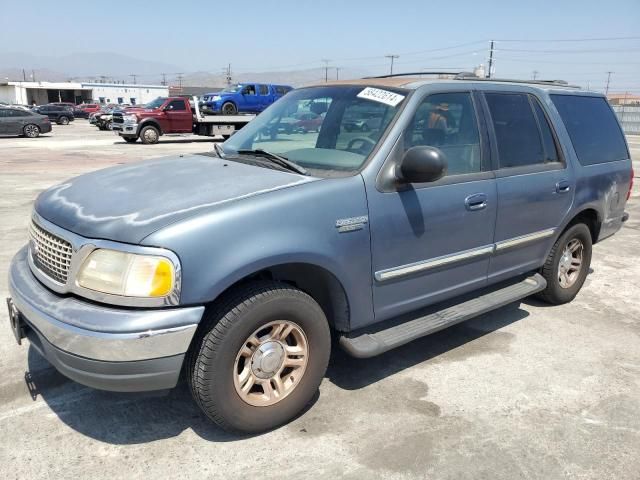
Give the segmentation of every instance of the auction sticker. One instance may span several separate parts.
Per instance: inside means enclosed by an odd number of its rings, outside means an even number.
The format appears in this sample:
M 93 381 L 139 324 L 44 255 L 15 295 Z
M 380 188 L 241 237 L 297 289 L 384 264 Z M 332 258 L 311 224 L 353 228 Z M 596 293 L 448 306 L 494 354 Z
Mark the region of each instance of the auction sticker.
M 358 94 L 357 97 L 374 101 L 395 107 L 405 98 L 405 96 L 389 91 L 377 88 L 367 87 Z

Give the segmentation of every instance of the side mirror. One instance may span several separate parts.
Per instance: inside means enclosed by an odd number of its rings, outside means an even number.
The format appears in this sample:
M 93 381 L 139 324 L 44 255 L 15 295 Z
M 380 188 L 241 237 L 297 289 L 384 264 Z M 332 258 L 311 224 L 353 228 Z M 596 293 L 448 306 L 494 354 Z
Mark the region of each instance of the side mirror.
M 417 183 L 434 182 L 445 176 L 447 169 L 447 162 L 445 154 L 439 148 L 428 146 L 415 146 L 406 151 L 397 172 L 398 179 L 404 183 Z

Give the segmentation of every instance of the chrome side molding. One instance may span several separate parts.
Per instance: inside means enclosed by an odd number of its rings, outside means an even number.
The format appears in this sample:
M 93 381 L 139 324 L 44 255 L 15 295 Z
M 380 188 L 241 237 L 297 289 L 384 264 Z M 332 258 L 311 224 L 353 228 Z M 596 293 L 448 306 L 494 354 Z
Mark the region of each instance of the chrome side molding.
M 533 242 L 553 236 L 556 230 L 555 228 L 550 228 L 510 239 L 505 240 L 489 245 L 459 252 L 409 264 L 382 270 L 375 272 L 375 281 L 382 282 L 421 272 L 447 265 L 448 265 L 487 255 L 491 255 L 504 250 Z

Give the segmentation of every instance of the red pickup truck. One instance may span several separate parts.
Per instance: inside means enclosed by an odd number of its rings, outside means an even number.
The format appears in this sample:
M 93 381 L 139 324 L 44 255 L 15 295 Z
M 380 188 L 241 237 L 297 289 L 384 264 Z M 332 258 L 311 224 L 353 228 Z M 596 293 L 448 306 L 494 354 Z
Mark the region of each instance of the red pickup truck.
M 252 120 L 256 116 L 244 114 L 212 116 L 206 117 L 200 113 L 197 99 L 192 99 L 181 97 L 159 97 L 148 104 L 140 107 L 132 107 L 113 113 L 112 129 L 128 143 L 135 143 L 139 137 L 144 144 L 157 144 L 161 135 L 176 134 L 191 134 L 212 136 L 217 135 L 227 138 Z

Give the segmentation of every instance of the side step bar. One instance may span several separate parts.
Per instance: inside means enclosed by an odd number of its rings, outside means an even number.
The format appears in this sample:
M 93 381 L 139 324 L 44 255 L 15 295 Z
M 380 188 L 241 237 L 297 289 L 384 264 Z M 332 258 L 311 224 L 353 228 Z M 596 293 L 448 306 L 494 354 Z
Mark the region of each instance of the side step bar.
M 543 290 L 546 288 L 546 281 L 541 275 L 536 273 L 518 283 L 487 293 L 478 296 L 467 301 L 391 327 L 375 333 L 365 333 L 354 337 L 340 336 L 339 343 L 342 349 L 352 356 L 358 358 L 367 358 L 378 355 L 422 337 L 467 320 L 516 301 Z

